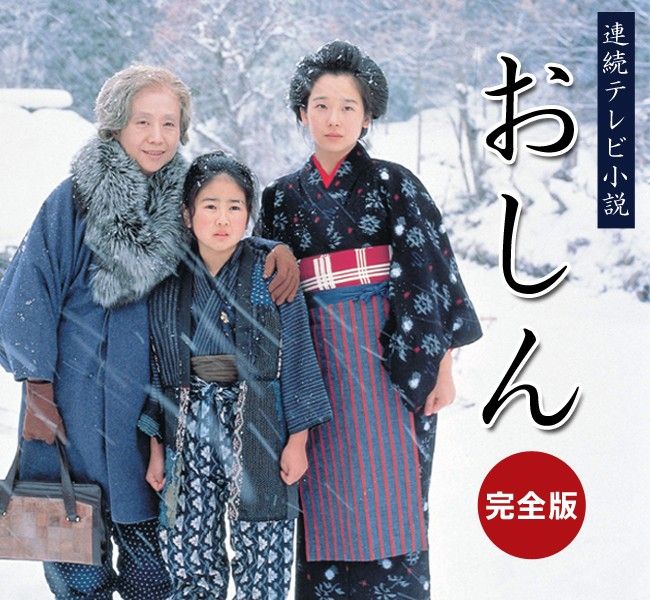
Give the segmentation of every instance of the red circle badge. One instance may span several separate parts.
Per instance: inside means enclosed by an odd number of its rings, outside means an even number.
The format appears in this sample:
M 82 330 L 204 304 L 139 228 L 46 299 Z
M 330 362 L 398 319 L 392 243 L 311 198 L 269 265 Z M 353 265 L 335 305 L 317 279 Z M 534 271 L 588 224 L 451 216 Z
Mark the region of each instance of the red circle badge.
M 513 556 L 530 559 L 548 557 L 564 549 L 576 536 L 584 520 L 586 505 L 584 490 L 576 473 L 565 463 L 555 456 L 543 452 L 529 451 L 511 455 L 496 464 L 485 477 L 478 496 L 478 512 L 483 529 L 492 542 L 502 550 Z

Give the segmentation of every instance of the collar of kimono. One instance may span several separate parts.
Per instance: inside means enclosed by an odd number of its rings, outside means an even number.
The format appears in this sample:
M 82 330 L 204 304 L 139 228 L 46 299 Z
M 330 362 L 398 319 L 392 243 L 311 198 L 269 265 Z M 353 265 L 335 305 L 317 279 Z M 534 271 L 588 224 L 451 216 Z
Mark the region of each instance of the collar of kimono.
M 327 188 L 323 176 L 323 172 L 318 167 L 317 163 L 311 158 L 305 163 L 300 173 L 300 177 L 306 189 L 311 188 L 315 193 L 315 199 L 321 198 L 313 187 L 315 186 L 330 194 L 335 193 L 339 190 L 351 190 L 354 186 L 360 175 L 367 172 L 372 166 L 373 160 L 367 153 L 364 147 L 358 142 L 356 145 L 344 159 L 332 172 L 333 176 L 331 181 L 326 183 L 334 183 L 335 192 Z
M 347 156 L 344 157 L 338 162 L 330 173 L 327 173 L 324 168 L 318 160 L 315 154 L 311 156 L 313 163 L 320 175 L 323 182 L 325 188 L 329 188 L 330 185 L 334 179 L 338 170 L 341 165 L 345 160 Z
M 142 298 L 156 285 L 176 269 L 182 248 L 188 237 L 181 218 L 182 188 L 187 166 L 183 158 L 177 153 L 169 163 L 151 176 L 143 174 L 136 162 L 125 153 L 118 141 L 94 138 L 79 151 L 71 166 L 75 203 L 85 222 L 84 244 L 91 250 L 94 272 L 91 281 L 93 299 L 104 308 L 113 308 Z

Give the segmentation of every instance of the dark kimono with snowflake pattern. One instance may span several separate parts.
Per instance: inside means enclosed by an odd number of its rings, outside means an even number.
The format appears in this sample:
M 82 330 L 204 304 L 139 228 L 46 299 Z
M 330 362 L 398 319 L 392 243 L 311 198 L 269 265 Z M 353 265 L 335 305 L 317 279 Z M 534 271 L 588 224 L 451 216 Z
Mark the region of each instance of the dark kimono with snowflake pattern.
M 473 342 L 481 336 L 480 324 L 461 280 L 440 213 L 423 185 L 409 170 L 398 164 L 370 158 L 362 146 L 358 143 L 340 166 L 330 186 L 326 188 L 318 170 L 311 159 L 298 171 L 277 180 L 265 190 L 257 230 L 258 234 L 289 244 L 298 258 L 340 250 L 389 244 L 392 248 L 389 291 L 390 315 L 382 330 L 382 342 L 385 364 L 393 383 L 408 406 L 416 409 L 421 407 L 436 381 L 439 363 L 446 350 Z

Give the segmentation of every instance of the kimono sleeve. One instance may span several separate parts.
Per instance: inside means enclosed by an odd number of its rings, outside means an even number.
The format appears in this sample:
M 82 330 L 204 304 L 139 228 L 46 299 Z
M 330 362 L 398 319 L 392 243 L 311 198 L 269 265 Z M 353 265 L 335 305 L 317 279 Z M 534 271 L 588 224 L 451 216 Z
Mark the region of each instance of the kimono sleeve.
M 435 386 L 440 360 L 448 349 L 473 342 L 482 335 L 479 321 L 463 284 L 439 210 L 420 181 L 406 169 L 400 168 L 390 172 L 385 169 L 391 244 L 393 252 L 389 285 L 390 317 L 381 335 L 391 379 L 410 408 L 419 409 Z
M 147 394 L 143 408 L 137 423 L 137 427 L 148 436 L 155 437 L 161 441 L 163 437 L 164 423 L 163 403 L 164 395 L 162 389 L 159 364 L 155 347 L 152 341 L 150 351 L 150 383 L 147 389 Z
M 280 305 L 282 350 L 280 372 L 281 397 L 288 430 L 290 434 L 316 426 L 333 418 L 331 408 L 316 356 L 309 327 L 307 310 L 303 294 L 299 292 L 293 302 Z
M 0 362 L 5 369 L 13 374 L 17 381 L 29 378 L 54 381 L 58 352 L 57 332 L 65 295 L 72 280 L 78 247 L 82 242 L 81 230 L 72 199 L 70 180 L 59 186 L 44 203 L 20 246 L 0 284 Z
M 254 234 L 266 238 L 274 239 L 273 217 L 273 213 L 275 194 L 275 186 L 272 184 L 265 188 L 262 194 L 260 212 L 254 227 Z
M 270 186 L 263 191 L 262 196 L 260 211 L 255 223 L 251 240 L 255 247 L 268 251 L 277 246 L 280 242 L 274 241 L 272 224 L 273 214 L 273 201 L 275 194 L 274 189 Z

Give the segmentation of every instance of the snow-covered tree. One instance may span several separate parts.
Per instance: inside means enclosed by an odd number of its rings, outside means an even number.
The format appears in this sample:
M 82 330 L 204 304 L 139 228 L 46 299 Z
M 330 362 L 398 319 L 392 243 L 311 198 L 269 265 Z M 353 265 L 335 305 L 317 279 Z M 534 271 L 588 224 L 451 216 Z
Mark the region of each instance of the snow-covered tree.
M 287 170 L 288 165 L 296 162 L 296 139 L 291 139 L 291 115 L 285 104 L 286 89 L 298 52 L 295 40 L 299 27 L 297 14 L 293 14 L 289 4 L 274 0 L 253 0 L 249 2 L 201 0 L 166 3 L 145 56 L 158 59 L 177 72 L 192 88 L 194 103 L 192 153 L 218 148 L 232 152 L 248 162 L 263 182 Z

